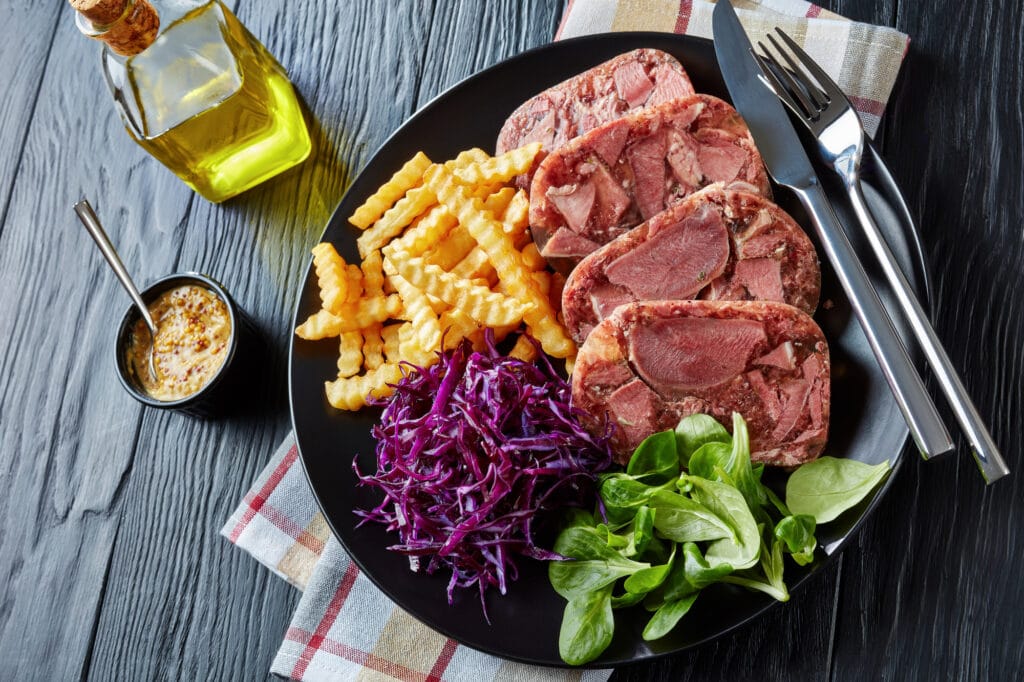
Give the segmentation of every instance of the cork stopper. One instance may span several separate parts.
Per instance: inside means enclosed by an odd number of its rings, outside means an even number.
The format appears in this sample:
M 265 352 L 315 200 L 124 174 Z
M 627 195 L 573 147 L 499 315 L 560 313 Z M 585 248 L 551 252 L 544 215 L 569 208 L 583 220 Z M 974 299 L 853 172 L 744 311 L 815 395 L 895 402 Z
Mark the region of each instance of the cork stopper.
M 123 56 L 132 56 L 141 52 L 155 41 L 159 28 L 159 16 L 148 0 L 70 0 L 70 4 L 85 19 L 92 24 L 91 36 L 106 43 L 112 51 Z

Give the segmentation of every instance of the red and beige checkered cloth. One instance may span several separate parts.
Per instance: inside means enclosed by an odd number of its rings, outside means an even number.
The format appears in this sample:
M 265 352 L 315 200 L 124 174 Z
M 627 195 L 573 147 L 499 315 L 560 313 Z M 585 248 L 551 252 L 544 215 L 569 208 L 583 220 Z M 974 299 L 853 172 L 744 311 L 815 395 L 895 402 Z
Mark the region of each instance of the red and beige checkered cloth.
M 300 680 L 410 680 L 486 682 L 490 680 L 580 680 L 591 682 L 607 680 L 610 670 L 577 671 L 534 667 L 499 659 L 465 647 L 424 626 L 388 600 L 356 567 L 330 533 L 304 477 L 293 437 L 287 438 L 222 530 L 226 537 L 304 593 L 272 666 L 273 673 Z M 851 22 L 800 0 L 734 0 L 746 29 L 754 36 L 778 25 L 803 44 L 851 96 L 871 133 L 875 130 L 907 47 L 907 37 L 893 30 Z M 557 38 L 617 30 L 656 30 L 710 36 L 711 3 L 683 0 L 572 0 L 559 29 Z
M 731 0 L 751 40 L 759 40 L 776 26 L 784 30 L 837 82 L 859 112 L 867 132 L 872 137 L 876 131 L 909 44 L 908 36 L 891 28 L 850 21 L 838 15 L 801 0 Z M 562 38 L 613 31 L 664 31 L 711 38 L 713 2 L 682 0 L 571 0 L 555 37 Z

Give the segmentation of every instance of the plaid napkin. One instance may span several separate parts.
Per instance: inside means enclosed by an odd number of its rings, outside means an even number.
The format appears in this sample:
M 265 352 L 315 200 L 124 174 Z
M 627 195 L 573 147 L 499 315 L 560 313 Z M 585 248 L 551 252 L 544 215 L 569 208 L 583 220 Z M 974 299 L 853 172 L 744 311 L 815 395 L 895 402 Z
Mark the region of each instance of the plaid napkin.
M 739 18 L 751 39 L 760 39 L 776 26 L 784 30 L 836 81 L 858 111 L 868 135 L 874 136 L 909 45 L 909 37 L 895 29 L 851 21 L 802 0 L 732 0 Z M 614 31 L 663 31 L 711 38 L 713 2 L 698 0 L 571 0 L 556 35 L 556 39 Z
M 304 593 L 271 668 L 274 674 L 305 681 L 395 679 L 400 680 L 485 682 L 522 680 L 604 682 L 611 672 L 599 670 L 577 671 L 536 667 L 500 659 L 468 648 L 428 628 L 391 602 L 358 569 L 331 534 L 324 517 L 320 514 L 303 472 L 294 438 L 290 436 L 279 448 L 222 530 L 223 535 Z
M 293 435 L 285 440 L 223 528 L 222 534 L 304 593 L 271 668 L 274 674 L 306 681 L 380 679 L 483 682 L 490 680 L 534 680 L 602 682 L 610 676 L 610 670 L 566 670 L 535 667 L 503 660 L 465 647 L 425 626 L 391 602 L 358 569 L 332 535 L 313 498 L 300 463 Z M 734 0 L 743 25 L 755 36 L 778 25 L 794 38 L 837 80 L 860 112 L 870 134 L 876 130 L 909 40 L 896 30 L 851 22 L 800 0 Z M 712 3 L 686 0 L 571 0 L 555 38 L 619 30 L 658 30 L 710 37 Z

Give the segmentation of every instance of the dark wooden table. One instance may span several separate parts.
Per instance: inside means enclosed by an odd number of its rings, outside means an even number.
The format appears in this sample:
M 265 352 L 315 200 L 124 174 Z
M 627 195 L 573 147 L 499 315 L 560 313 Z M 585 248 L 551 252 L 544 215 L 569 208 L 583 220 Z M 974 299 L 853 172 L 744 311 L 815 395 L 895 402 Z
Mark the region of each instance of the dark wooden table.
M 101 77 L 97 45 L 81 36 L 65 0 L 6 0 L 0 18 L 0 460 L 0 679 L 264 679 L 299 594 L 219 536 L 217 531 L 289 428 L 285 378 L 291 312 L 310 249 L 347 185 L 389 133 L 435 94 L 485 66 L 552 39 L 564 0 L 386 3 L 373 0 L 229 3 L 288 69 L 312 117 L 315 152 L 303 167 L 219 207 L 200 199 L 124 135 Z M 1014 679 L 1024 670 L 1023 535 L 1017 524 L 1024 506 L 1022 395 L 1024 380 L 1024 123 L 1021 105 L 1024 32 L 1022 0 L 985 3 L 836 0 L 828 7 L 858 20 L 894 25 L 914 38 L 879 139 L 917 217 L 934 283 L 936 325 L 1016 474 L 986 489 L 967 451 L 931 463 L 909 460 L 880 509 L 841 558 L 788 603 L 755 624 L 698 651 L 616 671 L 616 680 Z M 206 271 L 223 281 L 258 321 L 269 346 L 257 406 L 239 418 L 205 422 L 140 406 L 121 389 L 113 371 L 111 341 L 127 300 L 70 210 L 82 195 L 91 198 L 130 270 L 143 282 L 180 269 Z

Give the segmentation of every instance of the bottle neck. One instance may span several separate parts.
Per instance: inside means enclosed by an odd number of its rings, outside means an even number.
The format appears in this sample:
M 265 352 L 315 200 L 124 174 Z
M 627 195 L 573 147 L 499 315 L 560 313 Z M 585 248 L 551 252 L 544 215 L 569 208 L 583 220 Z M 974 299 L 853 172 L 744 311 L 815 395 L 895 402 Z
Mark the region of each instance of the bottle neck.
M 73 7 L 77 10 L 76 23 L 80 31 L 87 36 L 104 42 L 112 52 L 125 57 L 133 56 L 148 48 L 155 40 L 160 30 L 160 17 L 149 0 L 70 0 Z

